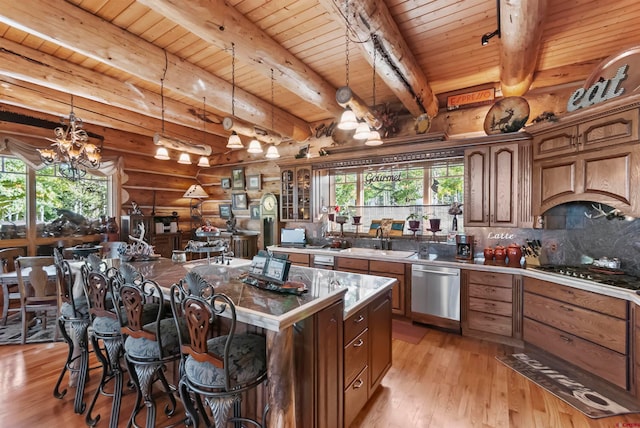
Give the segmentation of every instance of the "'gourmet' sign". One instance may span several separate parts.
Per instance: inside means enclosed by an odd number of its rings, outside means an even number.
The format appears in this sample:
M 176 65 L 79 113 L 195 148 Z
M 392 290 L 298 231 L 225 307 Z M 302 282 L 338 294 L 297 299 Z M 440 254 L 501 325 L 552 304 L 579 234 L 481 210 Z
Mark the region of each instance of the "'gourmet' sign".
M 401 173 L 377 174 L 371 173 L 365 174 L 365 184 L 369 184 L 381 182 L 397 182 L 402 181 Z

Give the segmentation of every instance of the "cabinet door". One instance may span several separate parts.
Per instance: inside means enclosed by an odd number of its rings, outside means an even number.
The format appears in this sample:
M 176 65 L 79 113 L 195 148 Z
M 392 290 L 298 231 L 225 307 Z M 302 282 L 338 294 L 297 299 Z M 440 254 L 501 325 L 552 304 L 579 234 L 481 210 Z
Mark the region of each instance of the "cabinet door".
M 391 366 L 392 360 L 392 352 L 391 329 L 392 320 L 391 301 L 391 293 L 389 292 L 378 298 L 369 305 L 369 342 L 370 346 L 369 353 L 370 357 L 369 372 L 370 373 L 369 380 L 370 381 L 369 394 L 371 395 L 380 383 L 383 377 L 387 372 Z
M 571 154 L 577 152 L 577 129 L 574 125 L 569 127 L 561 128 L 537 135 L 533 138 L 533 158 L 534 160 L 552 157 L 567 154 Z
M 578 146 L 580 150 L 590 150 L 625 143 L 634 142 L 638 140 L 638 136 L 639 110 L 636 108 L 582 123 L 578 125 Z
M 491 158 L 490 173 L 490 205 L 489 224 L 492 226 L 513 227 L 517 227 L 517 206 L 516 201 L 517 195 L 518 173 L 518 144 L 510 144 L 508 145 L 492 146 L 490 149 Z
M 464 183 L 465 189 L 464 198 L 465 200 L 463 213 L 465 226 L 489 226 L 489 173 L 490 161 L 489 148 L 484 147 L 467 150 L 465 153 L 464 163 L 465 177 Z
M 298 168 L 296 171 L 296 220 L 303 221 L 309 221 L 311 218 L 311 168 Z
M 316 413 L 317 417 L 316 428 L 328 428 L 341 427 L 343 422 L 343 384 L 342 380 L 343 374 L 343 302 L 341 301 L 318 313 L 317 318 L 318 335 L 317 350 L 317 409 Z
M 281 194 L 280 198 L 281 220 L 285 221 L 294 219 L 295 209 L 295 194 L 294 185 L 295 187 L 294 175 L 295 171 L 292 169 L 286 169 L 281 171 Z

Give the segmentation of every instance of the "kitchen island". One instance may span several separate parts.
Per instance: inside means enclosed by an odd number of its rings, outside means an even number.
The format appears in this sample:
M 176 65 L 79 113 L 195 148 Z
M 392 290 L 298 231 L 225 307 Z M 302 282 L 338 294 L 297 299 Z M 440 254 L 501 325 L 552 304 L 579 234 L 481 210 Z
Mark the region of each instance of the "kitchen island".
M 167 259 L 155 261 L 133 262 L 132 265 L 148 279 L 155 280 L 164 290 L 179 281 L 190 271 L 197 272 L 215 287 L 216 292 L 228 295 L 235 304 L 238 321 L 264 330 L 267 338 L 269 412 L 267 425 L 275 427 L 343 427 L 343 394 L 349 399 L 350 395 L 344 392 L 343 366 L 350 367 L 349 361 L 343 361 L 346 355 L 343 331 L 354 331 L 353 325 L 365 327 L 355 344 L 359 350 L 365 349 L 366 358 L 374 360 L 358 373 L 366 379 L 375 378 L 375 388 L 391 365 L 391 304 L 385 305 L 395 280 L 390 278 L 292 266 L 289 275 L 290 280 L 304 282 L 309 291 L 299 296 L 263 290 L 244 283 L 238 278 L 249 269 L 250 260 L 233 259 L 230 264 L 208 264 L 205 260 L 179 264 Z M 376 327 L 375 334 L 371 334 L 372 346 L 361 337 Z M 371 391 L 371 382 L 359 391 Z M 369 375 L 371 365 L 377 371 Z

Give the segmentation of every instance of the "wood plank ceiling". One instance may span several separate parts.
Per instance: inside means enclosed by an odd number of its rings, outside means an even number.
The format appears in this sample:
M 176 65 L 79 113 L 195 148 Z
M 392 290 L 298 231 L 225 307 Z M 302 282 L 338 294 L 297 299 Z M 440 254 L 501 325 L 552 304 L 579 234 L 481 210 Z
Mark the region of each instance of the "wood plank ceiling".
M 229 134 L 221 122 L 233 112 L 238 121 L 299 141 L 306 139 L 317 122 L 335 120 L 342 110 L 335 100 L 335 90 L 346 83 L 370 109 L 374 103 L 372 59 L 376 56 L 376 104 L 406 110 L 414 117 L 425 112 L 434 117 L 447 94 L 464 89 L 494 87 L 508 96 L 583 82 L 599 61 L 624 49 L 640 45 L 640 1 L 577 0 L 560 2 L 545 0 L 500 0 L 502 38 L 492 38 L 487 46 L 481 46 L 481 36 L 497 28 L 497 9 L 495 0 L 348 0 L 349 74 L 346 69 L 344 0 L 20 0 L 0 0 L 0 103 L 57 115 L 68 115 L 70 94 L 74 95 L 84 121 L 149 136 L 160 130 L 163 111 L 168 133 L 195 140 L 203 130 L 202 110 L 206 108 L 208 141 L 220 153 Z M 235 73 L 232 77 L 232 51 L 235 55 Z M 381 43 L 376 51 L 371 34 Z M 232 107 L 233 78 L 235 82 L 235 103 Z

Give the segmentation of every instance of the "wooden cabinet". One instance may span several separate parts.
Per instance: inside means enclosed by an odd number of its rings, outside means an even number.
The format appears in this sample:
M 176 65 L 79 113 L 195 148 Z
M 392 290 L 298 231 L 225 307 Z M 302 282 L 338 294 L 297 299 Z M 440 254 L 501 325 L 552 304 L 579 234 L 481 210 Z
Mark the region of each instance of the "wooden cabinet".
M 530 208 L 529 193 L 530 143 L 524 144 L 513 143 L 476 147 L 465 151 L 464 166 L 465 170 L 464 219 L 465 226 L 477 226 L 524 227 L 533 224 L 529 214 Z
M 560 285 L 554 283 L 533 278 L 526 278 L 524 286 L 524 313 L 523 336 L 526 343 L 556 356 L 623 389 L 628 389 L 627 372 L 629 350 L 627 338 L 627 321 L 628 301 Z
M 573 154 L 580 151 L 600 149 L 609 146 L 638 141 L 639 117 L 639 112 L 637 108 L 608 115 L 569 126 L 558 127 L 536 135 L 533 140 L 533 156 L 534 160 Z
M 360 259 L 345 257 L 335 257 L 335 264 L 336 270 L 348 272 L 358 273 L 362 273 L 367 274 L 369 271 L 369 260 L 364 259 Z
M 522 294 L 522 277 L 507 274 L 467 270 L 463 270 L 461 275 L 462 315 L 461 323 L 463 335 L 486 339 L 516 346 L 522 346 L 521 310 Z
M 640 215 L 640 196 L 631 190 L 640 179 L 640 148 L 638 144 L 640 121 L 640 111 L 636 105 L 614 111 L 604 111 L 595 116 L 580 118 L 590 113 L 578 112 L 561 124 L 532 127 L 531 132 L 533 136 L 532 211 L 533 215 L 541 215 L 550 208 L 563 203 L 586 200 L 606 204 L 621 210 L 628 215 Z
M 396 278 L 398 282 L 393 286 L 391 303 L 392 307 L 392 313 L 401 316 L 405 316 L 408 299 L 406 295 L 409 288 L 406 282 L 407 275 L 405 273 L 406 265 L 403 263 L 387 262 L 371 260 L 369 263 L 369 273 L 372 275 L 383 276 Z
M 160 254 L 166 258 L 171 258 L 174 249 L 183 249 L 181 244 L 182 240 L 180 233 L 165 233 L 163 234 L 153 234 L 150 239 L 150 244 L 154 246 L 154 250 L 156 254 Z
M 280 204 L 282 221 L 311 221 L 311 203 L 312 197 L 311 193 L 312 187 L 312 172 L 310 167 L 303 167 L 287 168 L 281 170 L 281 199 Z
M 125 215 L 120 217 L 120 240 L 124 242 L 130 242 L 129 236 L 140 237 L 141 232 L 140 225 L 144 226 L 144 240 L 154 247 L 155 253 L 160 254 L 164 257 L 171 258 L 173 250 L 182 249 L 182 237 L 180 232 L 172 233 L 156 233 L 155 224 L 157 219 L 162 222 L 169 218 L 174 219 L 177 225 L 178 217 L 148 217 L 140 215 Z
M 387 292 L 377 298 L 344 321 L 344 426 L 348 428 L 378 387 L 382 379 L 391 366 L 392 361 L 391 322 L 391 293 Z

